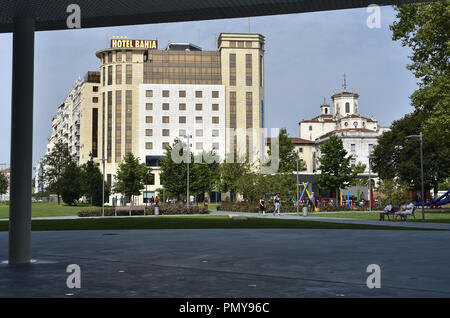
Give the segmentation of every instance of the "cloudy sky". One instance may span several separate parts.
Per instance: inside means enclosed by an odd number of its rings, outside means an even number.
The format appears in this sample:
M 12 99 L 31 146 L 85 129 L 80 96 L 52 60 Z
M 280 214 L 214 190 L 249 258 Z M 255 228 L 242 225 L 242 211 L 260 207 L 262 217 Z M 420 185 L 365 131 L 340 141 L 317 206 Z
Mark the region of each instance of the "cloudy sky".
M 286 127 L 291 136 L 298 137 L 298 122 L 302 119 L 308 119 L 317 115 L 324 98 L 329 102 L 334 89 L 341 90 L 343 81 L 343 73 L 347 74 L 348 88 L 356 90 L 360 95 L 359 111 L 363 115 L 376 117 L 382 126 L 387 126 L 412 110 L 408 96 L 417 88 L 416 80 L 407 69 L 409 49 L 401 47 L 400 43 L 392 41 L 389 26 L 395 20 L 395 11 L 390 6 L 381 8 L 381 28 L 368 29 L 366 22 L 368 15 L 365 8 L 346 10 L 250 18 L 250 32 L 263 34 L 266 39 L 265 65 L 266 127 Z M 74 30 L 37 32 L 35 38 L 34 139 L 33 148 L 33 164 L 37 163 L 45 152 L 47 140 L 51 132 L 51 119 L 78 77 L 90 70 L 99 70 L 99 63 L 94 52 L 108 47 L 110 39 L 117 34 L 136 39 L 157 39 L 161 48 L 173 41 L 194 43 L 206 50 L 216 50 L 216 37 L 222 32 L 249 32 L 249 19 L 243 18 L 221 20 Z M 9 163 L 11 90 L 12 34 L 0 34 L 0 147 L 0 163 Z

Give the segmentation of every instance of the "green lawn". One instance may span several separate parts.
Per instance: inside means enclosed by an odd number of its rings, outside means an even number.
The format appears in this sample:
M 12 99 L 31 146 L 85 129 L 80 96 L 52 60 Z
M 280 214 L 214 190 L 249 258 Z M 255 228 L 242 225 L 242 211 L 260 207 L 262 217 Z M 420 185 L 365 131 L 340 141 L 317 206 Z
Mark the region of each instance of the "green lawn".
M 42 217 L 65 216 L 75 216 L 78 211 L 88 209 L 98 209 L 98 207 L 87 206 L 82 204 L 77 206 L 68 206 L 62 203 L 59 206 L 57 203 L 49 202 L 32 202 L 32 217 Z M 9 205 L 0 204 L 0 219 L 5 219 L 9 218 Z
M 375 212 L 367 212 L 363 213 L 359 212 L 349 212 L 327 213 L 323 213 L 317 212 L 319 213 L 309 213 L 310 216 L 326 217 L 337 218 L 349 218 L 369 220 L 379 220 L 379 213 Z M 425 221 L 435 223 L 450 223 L 450 212 L 425 212 Z M 410 216 L 408 218 L 408 222 L 422 222 L 422 214 L 421 210 L 416 210 L 415 213 L 416 219 Z M 400 217 L 396 220 L 400 221 Z M 384 218 L 387 220 L 387 217 Z
M 32 220 L 32 231 L 39 231 L 68 230 L 111 230 L 134 229 L 197 229 L 232 228 L 264 229 L 275 228 L 298 229 L 349 229 L 380 230 L 416 230 L 412 228 L 364 225 L 311 221 L 280 219 L 266 218 L 268 219 L 251 217 L 246 220 L 232 220 L 227 216 L 162 216 L 158 217 L 119 217 L 72 219 L 48 220 Z M 8 222 L 4 221 L 0 221 L 0 231 L 7 231 L 8 226 Z

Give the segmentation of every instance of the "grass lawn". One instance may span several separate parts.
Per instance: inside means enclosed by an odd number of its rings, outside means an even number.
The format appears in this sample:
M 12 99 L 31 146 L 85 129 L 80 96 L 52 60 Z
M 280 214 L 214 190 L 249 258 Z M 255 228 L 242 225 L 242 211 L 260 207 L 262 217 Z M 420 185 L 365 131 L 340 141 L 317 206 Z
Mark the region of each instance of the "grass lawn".
M 349 218 L 369 220 L 379 220 L 379 213 L 375 212 L 348 212 L 326 213 L 319 213 L 310 213 L 307 215 L 318 217 L 343 218 Z M 450 212 L 425 212 L 425 222 L 438 223 L 450 223 Z M 416 220 L 411 216 L 408 217 L 408 222 L 422 222 L 422 214 L 421 210 L 416 209 L 415 214 Z M 396 220 L 400 222 L 400 217 Z M 390 217 L 392 221 L 392 214 Z M 387 217 L 385 219 L 387 222 Z
M 81 204 L 74 206 L 69 206 L 62 203 L 59 205 L 53 202 L 32 202 L 32 217 L 42 217 L 65 216 L 75 216 L 78 211 L 88 209 L 97 209 L 100 207 L 94 207 Z M 0 219 L 5 219 L 9 218 L 9 205 L 0 204 Z
M 68 230 L 111 230 L 134 229 L 197 229 L 232 228 L 237 229 L 241 228 L 256 229 L 283 228 L 290 229 L 350 229 L 381 230 L 415 230 L 414 228 L 394 227 L 380 225 L 379 226 L 312 221 L 264 218 L 255 218 L 251 217 L 246 220 L 232 220 L 227 216 L 163 216 L 159 217 L 118 217 L 75 219 L 47 220 L 32 220 L 32 231 L 39 231 Z M 8 222 L 4 221 L 0 221 L 0 231 L 7 231 L 8 227 Z

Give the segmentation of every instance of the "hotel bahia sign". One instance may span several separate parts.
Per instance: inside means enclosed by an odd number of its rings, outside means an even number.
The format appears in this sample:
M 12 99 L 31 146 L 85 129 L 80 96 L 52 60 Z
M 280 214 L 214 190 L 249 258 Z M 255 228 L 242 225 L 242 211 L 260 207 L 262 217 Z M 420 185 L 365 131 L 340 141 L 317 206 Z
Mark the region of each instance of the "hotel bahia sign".
M 111 48 L 132 48 L 151 49 L 157 49 L 157 40 L 139 40 L 119 39 L 112 39 L 111 42 Z

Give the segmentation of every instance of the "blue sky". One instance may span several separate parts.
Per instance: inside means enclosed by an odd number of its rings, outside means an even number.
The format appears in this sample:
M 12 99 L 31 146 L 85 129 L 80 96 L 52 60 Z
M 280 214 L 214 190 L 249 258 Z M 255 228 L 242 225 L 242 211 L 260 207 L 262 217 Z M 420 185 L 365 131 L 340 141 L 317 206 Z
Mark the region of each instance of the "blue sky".
M 360 95 L 359 111 L 363 115 L 376 117 L 382 126 L 388 126 L 395 120 L 412 111 L 409 96 L 417 87 L 417 81 L 407 69 L 409 49 L 401 47 L 399 42 L 392 41 L 389 26 L 394 21 L 395 13 L 392 7 L 381 7 L 381 29 L 370 29 L 365 25 L 368 14 L 365 8 L 357 9 L 250 18 L 250 32 L 263 34 L 266 38 L 265 67 L 265 83 L 266 127 L 286 127 L 291 136 L 298 137 L 298 121 L 316 116 L 319 112 L 319 107 L 325 98 L 329 102 L 334 89 L 342 89 L 343 73 L 347 74 L 348 88 L 356 90 Z M 206 50 L 216 50 L 216 37 L 222 32 L 248 32 L 249 27 L 248 18 L 191 22 L 73 30 L 37 32 L 35 38 L 34 138 L 33 147 L 33 165 L 44 155 L 48 138 L 51 132 L 51 119 L 78 77 L 83 75 L 89 70 L 99 70 L 99 63 L 94 53 L 109 46 L 109 41 L 115 34 L 137 39 L 157 39 L 161 48 L 173 41 L 194 43 Z M 0 163 L 9 163 L 10 130 L 12 34 L 0 34 L 0 133 Z

